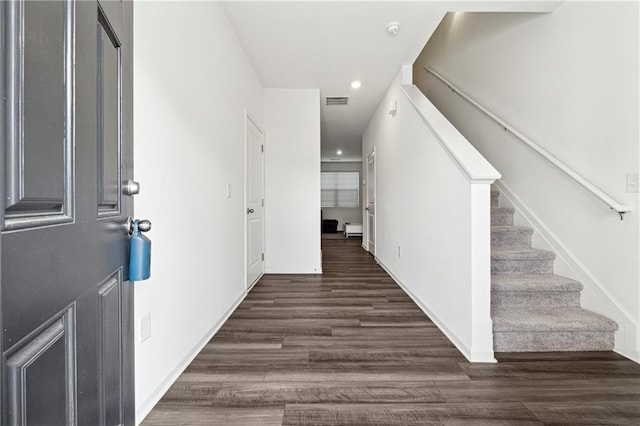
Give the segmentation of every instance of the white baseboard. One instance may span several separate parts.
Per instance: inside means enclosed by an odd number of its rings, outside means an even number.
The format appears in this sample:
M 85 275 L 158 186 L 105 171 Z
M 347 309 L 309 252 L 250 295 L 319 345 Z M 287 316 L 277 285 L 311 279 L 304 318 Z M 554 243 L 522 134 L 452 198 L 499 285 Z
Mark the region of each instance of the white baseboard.
M 264 272 L 262 272 L 255 280 L 255 281 L 248 286 L 246 290 L 247 293 L 251 291 L 251 290 L 264 275 Z
M 467 360 L 471 362 L 492 363 L 496 362 L 493 351 L 474 351 L 467 347 L 433 312 L 427 305 L 410 290 L 408 286 L 403 283 L 380 259 L 376 258 L 377 262 L 389 275 L 407 294 L 431 320 L 447 338 L 451 341 Z
M 265 274 L 280 274 L 284 275 L 291 274 L 311 275 L 318 274 L 322 274 L 322 267 L 318 267 L 317 270 L 301 269 L 297 270 L 289 268 L 269 268 L 265 270 Z
M 213 337 L 233 313 L 249 292 L 245 290 L 238 299 L 216 324 L 209 330 L 203 338 L 190 349 L 169 374 L 160 384 L 151 395 L 136 407 L 136 425 L 140 425 L 144 419 L 165 394 L 172 385 Z
M 606 288 L 587 268 L 532 211 L 503 181 L 496 181 L 494 184 L 508 203 L 515 209 L 517 214 L 533 229 L 547 247 L 541 247 L 553 251 L 557 254 L 554 267 L 562 267 L 563 271 L 570 271 L 571 273 L 562 273 L 570 278 L 580 281 L 586 290 L 597 298 L 598 305 L 584 307 L 613 319 L 618 323 L 619 329 L 616 333 L 614 351 L 640 364 L 640 354 L 636 348 L 637 332 L 639 325 Z
M 640 364 L 640 352 L 634 350 L 629 352 L 624 351 L 617 348 L 614 348 L 614 352 L 615 352 L 635 362 Z

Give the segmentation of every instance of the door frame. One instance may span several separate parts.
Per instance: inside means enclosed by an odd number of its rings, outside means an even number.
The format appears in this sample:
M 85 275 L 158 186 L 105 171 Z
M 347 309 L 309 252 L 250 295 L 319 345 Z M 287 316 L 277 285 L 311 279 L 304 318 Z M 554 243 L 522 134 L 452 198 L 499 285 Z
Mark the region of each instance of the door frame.
M 264 274 L 265 268 L 265 260 L 262 261 L 262 271 L 257 280 L 253 283 L 248 283 L 248 244 L 247 239 L 248 235 L 247 216 L 247 200 L 249 176 L 248 163 L 247 159 L 248 153 L 248 136 L 249 138 L 248 126 L 250 121 L 261 133 L 263 138 L 263 145 L 266 153 L 266 139 L 265 132 L 251 113 L 245 107 L 244 114 L 244 179 L 243 202 L 243 218 L 244 222 L 243 226 L 244 230 L 244 285 L 247 292 L 255 285 Z M 265 216 L 266 206 L 263 205 L 262 218 L 262 250 L 266 258 L 265 235 L 265 228 L 266 220 Z M 265 197 L 265 178 L 266 174 L 265 167 L 265 157 L 263 153 L 262 158 L 262 184 L 263 200 Z
M 3 233 L 0 231 L 0 330 L 4 330 L 3 325 L 3 316 L 1 304 L 2 298 L 2 260 L 2 241 Z M 4 139 L 6 136 L 6 102 L 0 102 L 0 116 L 2 119 L 2 124 L 0 124 L 0 133 Z M 5 184 L 4 170 L 5 160 L 4 148 L 0 149 L 0 163 L 3 171 L 0 175 L 0 192 L 4 192 Z M 6 41 L 0 44 L 0 70 L 6 70 L 5 65 L 5 57 L 7 50 Z M 5 76 L 0 79 L 0 99 L 6 99 L 5 93 L 6 87 Z M 5 204 L 4 197 L 0 195 L 0 223 L 4 223 L 4 218 Z M 5 23 L 5 9 L 6 5 L 0 3 L 0 23 Z M 0 387 L 4 382 L 4 375 L 2 366 L 0 364 Z M 0 398 L 0 417 L 4 410 L 4 398 Z M 4 333 L 0 333 L 0 350 L 4 347 L 3 336 Z M 3 34 L 3 40 L 5 39 Z
M 368 252 L 370 252 L 369 245 L 369 236 L 371 231 L 369 225 L 368 211 L 369 199 L 370 176 L 369 173 L 369 159 L 373 158 L 374 163 L 373 164 L 374 200 L 377 200 L 377 183 L 376 153 L 375 147 L 373 147 L 372 151 L 366 155 L 364 165 L 366 178 L 365 201 L 363 208 L 363 219 L 366 231 L 366 239 L 363 235 L 362 247 Z M 374 210 L 374 240 L 377 245 L 377 214 Z M 373 253 L 373 254 L 375 258 L 375 253 Z

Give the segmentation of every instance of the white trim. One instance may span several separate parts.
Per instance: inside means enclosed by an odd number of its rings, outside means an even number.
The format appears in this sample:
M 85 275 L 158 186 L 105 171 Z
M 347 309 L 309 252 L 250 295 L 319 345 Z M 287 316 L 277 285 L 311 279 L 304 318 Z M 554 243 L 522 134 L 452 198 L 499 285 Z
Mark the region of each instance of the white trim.
M 480 351 L 469 348 L 450 330 L 439 319 L 429 308 L 425 302 L 412 293 L 408 286 L 403 283 L 386 265 L 377 258 L 375 258 L 376 261 L 387 273 L 405 292 L 432 321 L 447 338 L 451 341 L 467 360 L 471 362 L 492 363 L 496 362 L 494 355 L 493 350 L 488 351 Z
M 223 316 L 205 335 L 192 349 L 188 350 L 185 354 L 168 375 L 145 400 L 136 407 L 136 425 L 140 425 L 145 418 L 151 411 L 178 378 L 213 337 L 245 298 L 249 292 L 245 290 L 227 312 Z
M 277 269 L 280 267 L 275 267 L 267 268 L 265 274 L 291 275 L 294 274 L 309 275 L 313 275 L 322 274 L 323 272 L 321 267 L 317 270 L 299 269 L 295 269 L 293 270 L 288 266 L 281 269 Z
M 542 157 L 548 161 L 598 198 L 619 214 L 622 220 L 624 214 L 632 211 L 631 207 L 618 202 L 579 174 L 525 135 L 523 134 L 497 115 L 473 99 L 445 78 L 430 67 L 425 66 L 424 69 L 450 88 L 454 92 L 499 124 L 506 131 L 510 132 Z
M 247 293 L 249 293 L 252 289 L 260 280 L 264 275 L 264 271 L 263 273 L 261 273 L 255 281 L 250 285 L 248 287 L 246 290 Z
M 640 363 L 640 353 L 636 347 L 636 341 L 639 325 L 627 311 L 595 276 L 579 259 L 573 252 L 563 244 L 560 240 L 504 182 L 496 180 L 495 185 L 507 202 L 515 209 L 517 214 L 529 225 L 548 247 L 543 247 L 554 251 L 557 255 L 555 262 L 562 264 L 564 270 L 572 271 L 573 276 L 568 277 L 580 281 L 586 290 L 598 299 L 599 306 L 584 306 L 585 308 L 596 311 L 615 320 L 620 325 L 615 337 L 615 352 Z
M 401 89 L 424 122 L 429 128 L 445 151 L 469 182 L 489 183 L 501 177 L 501 175 L 445 117 L 427 98 L 415 85 L 402 85 Z

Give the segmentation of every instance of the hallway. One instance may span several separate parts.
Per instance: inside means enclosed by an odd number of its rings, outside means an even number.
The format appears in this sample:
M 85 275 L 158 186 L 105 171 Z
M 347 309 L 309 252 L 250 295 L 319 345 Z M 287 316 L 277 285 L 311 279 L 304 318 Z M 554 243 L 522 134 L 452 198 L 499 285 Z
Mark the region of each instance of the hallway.
M 213 425 L 378 424 L 391 425 L 472 423 L 477 424 L 526 424 L 561 423 L 640 424 L 640 366 L 613 352 L 589 353 L 497 354 L 499 364 L 470 364 L 412 301 L 360 246 L 360 239 L 323 239 L 323 275 L 266 275 L 261 279 L 234 313 L 146 418 L 142 425 Z

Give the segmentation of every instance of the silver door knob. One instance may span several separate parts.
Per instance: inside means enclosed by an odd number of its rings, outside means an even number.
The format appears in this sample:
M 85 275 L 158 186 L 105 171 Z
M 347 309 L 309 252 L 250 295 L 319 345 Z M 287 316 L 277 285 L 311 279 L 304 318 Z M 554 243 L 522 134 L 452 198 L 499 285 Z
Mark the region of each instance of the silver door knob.
M 138 223 L 138 229 L 142 232 L 147 232 L 151 229 L 152 225 L 151 221 L 147 220 L 140 220 Z
M 130 179 L 125 183 L 123 184 L 122 191 L 124 195 L 131 196 L 138 194 L 140 191 L 140 184 L 137 182 Z
M 151 229 L 152 225 L 151 221 L 147 220 L 140 220 L 138 223 L 138 230 L 142 232 L 147 232 Z M 128 216 L 125 226 L 130 236 L 133 233 L 134 229 L 134 221 L 135 220 Z
M 247 214 L 250 214 L 255 212 L 256 211 L 252 208 L 248 208 L 247 210 Z

